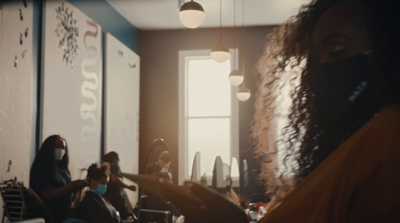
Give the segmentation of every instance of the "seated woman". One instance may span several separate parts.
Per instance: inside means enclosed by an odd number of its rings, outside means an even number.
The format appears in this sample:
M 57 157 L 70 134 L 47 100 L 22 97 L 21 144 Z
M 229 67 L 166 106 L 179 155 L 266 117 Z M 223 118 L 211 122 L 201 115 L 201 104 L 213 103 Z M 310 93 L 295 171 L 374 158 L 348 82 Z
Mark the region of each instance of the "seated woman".
M 81 202 L 79 208 L 79 212 L 80 218 L 85 220 L 90 223 L 120 223 L 120 218 L 119 214 L 109 201 L 103 197 L 107 189 L 107 185 L 109 176 L 109 164 L 104 164 L 100 167 L 94 162 L 88 169 L 87 179 L 89 182 L 90 189 L 86 192 L 84 197 Z
M 156 176 L 161 178 L 167 182 L 173 183 L 173 179 L 171 171 L 171 163 L 167 145 L 164 139 L 159 138 L 154 140 L 150 146 L 145 162 L 145 174 Z M 170 201 L 144 188 L 143 195 L 145 195 L 145 200 L 141 204 L 141 208 L 147 209 L 158 210 L 169 210 L 174 216 L 179 216 L 180 214 L 176 207 L 173 206 Z
M 75 194 L 88 185 L 87 181 L 78 179 L 78 180 L 71 181 L 70 171 L 68 167 L 69 159 L 69 153 L 67 143 L 65 139 L 59 135 L 50 135 L 42 144 L 32 164 L 30 175 L 30 187 L 44 202 L 48 208 L 55 223 L 76 223 L 83 222 L 75 218 L 72 206 L 72 199 Z

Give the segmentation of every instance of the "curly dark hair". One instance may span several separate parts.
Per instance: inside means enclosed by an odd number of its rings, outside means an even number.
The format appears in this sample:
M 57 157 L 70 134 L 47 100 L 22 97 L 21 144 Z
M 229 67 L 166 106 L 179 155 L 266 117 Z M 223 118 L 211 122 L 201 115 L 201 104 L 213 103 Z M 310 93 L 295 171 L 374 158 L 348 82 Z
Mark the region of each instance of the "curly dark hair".
M 255 102 L 255 115 L 252 126 L 253 136 L 257 141 L 256 154 L 263 156 L 266 161 L 262 164 L 260 177 L 266 182 L 266 194 L 270 195 L 276 192 L 283 182 L 298 184 L 311 172 L 345 140 L 370 119 L 379 109 L 388 104 L 399 103 L 400 99 L 400 75 L 395 66 L 400 62 L 399 45 L 400 37 L 398 31 L 400 24 L 396 11 L 399 7 L 399 0 L 312 0 L 309 4 L 301 6 L 298 15 L 291 17 L 287 22 L 276 28 L 268 35 L 266 47 L 263 54 L 259 59 L 257 66 L 259 77 L 259 84 Z M 381 84 L 375 84 L 374 95 L 368 95 L 367 101 L 374 97 L 376 102 L 373 106 L 365 106 L 350 112 L 347 117 L 329 126 L 317 124 L 325 119 L 319 115 L 318 107 L 314 99 L 315 95 L 310 86 L 308 72 L 310 57 L 311 34 L 317 21 L 326 10 L 337 4 L 351 4 L 359 9 L 359 14 L 367 32 L 372 41 L 373 57 L 379 72 L 379 78 L 373 80 Z M 282 132 L 283 137 L 276 137 L 276 118 L 282 113 L 277 108 L 284 85 L 290 86 L 291 111 L 288 116 L 289 122 Z M 286 170 L 277 178 L 277 150 L 279 143 L 284 147 Z

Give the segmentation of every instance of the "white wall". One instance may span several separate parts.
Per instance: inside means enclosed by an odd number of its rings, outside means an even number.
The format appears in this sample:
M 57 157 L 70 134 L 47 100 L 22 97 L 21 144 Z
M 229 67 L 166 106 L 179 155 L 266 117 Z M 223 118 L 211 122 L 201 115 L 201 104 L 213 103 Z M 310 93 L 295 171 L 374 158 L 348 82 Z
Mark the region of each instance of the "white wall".
M 140 76 L 140 60 L 139 56 L 123 44 L 117 39 L 109 33 L 105 33 L 105 65 L 104 96 L 105 102 L 104 111 L 105 115 L 104 124 L 104 143 L 105 153 L 113 151 L 119 153 L 121 171 L 132 174 L 138 174 L 139 168 L 139 152 L 138 148 L 139 144 L 139 110 Z M 125 190 L 132 206 L 135 205 L 138 199 L 138 193 L 127 190 Z M 134 183 L 124 179 L 125 183 L 130 186 Z
M 32 42 L 33 12 L 33 8 L 32 1 L 27 1 L 26 7 L 21 0 L 17 2 L 12 1 L 8 1 L 1 4 L 0 11 L 0 182 L 19 176 L 16 180 L 24 182 L 25 186 L 29 186 L 29 175 L 30 165 L 35 155 L 35 128 L 36 106 L 36 77 L 33 66 Z M 0 207 L 2 207 L 2 200 L 0 200 Z M 0 211 L 0 217 L 2 217 L 2 211 Z

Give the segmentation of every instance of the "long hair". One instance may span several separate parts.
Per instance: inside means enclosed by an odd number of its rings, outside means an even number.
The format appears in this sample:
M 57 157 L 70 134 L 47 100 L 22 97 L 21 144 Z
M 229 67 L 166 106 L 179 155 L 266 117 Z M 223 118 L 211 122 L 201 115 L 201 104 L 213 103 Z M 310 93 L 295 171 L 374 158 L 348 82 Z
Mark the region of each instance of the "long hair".
M 60 179 L 59 172 L 59 168 L 64 168 L 68 170 L 66 171 L 69 171 L 68 167 L 69 161 L 69 152 L 67 143 L 65 139 L 59 135 L 52 135 L 48 137 L 47 137 L 43 143 L 42 144 L 33 162 L 31 170 L 32 168 L 40 163 L 45 166 L 45 167 L 49 172 L 50 170 L 51 175 L 55 180 L 59 181 Z M 65 154 L 62 159 L 62 160 L 59 161 L 55 160 L 55 150 L 56 142 L 57 140 L 61 140 L 65 142 L 66 143 L 65 150 Z
M 266 183 L 266 191 L 267 195 L 275 193 L 283 182 L 299 183 L 346 139 L 351 136 L 354 132 L 369 120 L 376 110 L 390 103 L 398 103 L 400 95 L 400 80 L 399 73 L 394 66 L 399 63 L 399 36 L 398 31 L 400 24 L 399 20 L 396 16 L 399 4 L 398 0 L 314 0 L 308 4 L 301 7 L 297 16 L 293 16 L 284 24 L 276 28 L 268 36 L 268 42 L 257 64 L 257 68 L 259 75 L 259 84 L 255 102 L 255 115 L 252 126 L 253 136 L 257 142 L 255 153 L 266 158 L 262 168 L 260 176 Z M 310 37 L 313 29 L 318 20 L 325 11 L 334 5 L 344 3 L 354 4 L 360 7 L 360 14 L 367 27 L 367 32 L 370 36 L 374 53 L 374 59 L 377 64 L 380 76 L 379 80 L 385 88 L 378 89 L 380 104 L 376 107 L 369 107 L 355 120 L 346 119 L 334 126 L 326 126 L 322 127 L 318 125 L 318 110 L 313 97 L 313 93 L 308 86 L 308 63 L 310 55 Z M 291 87 L 290 95 L 291 106 L 288 118 L 288 125 L 283 129 L 281 141 L 277 142 L 276 123 L 276 118 L 281 111 L 276 110 L 283 84 Z M 277 174 L 277 147 L 278 143 L 284 147 L 285 156 L 284 161 L 287 170 L 282 175 Z M 318 137 L 323 131 L 332 133 L 332 137 Z M 294 181 L 287 180 L 286 176 L 294 176 Z

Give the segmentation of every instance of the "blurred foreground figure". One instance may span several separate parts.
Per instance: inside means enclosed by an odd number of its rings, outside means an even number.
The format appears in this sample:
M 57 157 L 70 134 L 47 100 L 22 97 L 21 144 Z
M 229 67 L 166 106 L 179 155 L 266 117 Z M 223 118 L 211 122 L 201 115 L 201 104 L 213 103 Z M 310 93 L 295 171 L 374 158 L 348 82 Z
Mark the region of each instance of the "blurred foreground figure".
M 291 182 L 292 190 L 281 197 L 274 197 L 276 203 L 260 221 L 264 223 L 281 222 L 332 222 L 336 223 L 355 222 L 400 222 L 400 177 L 397 173 L 400 167 L 400 73 L 397 67 L 400 61 L 400 38 L 399 33 L 400 21 L 397 15 L 400 1 L 396 0 L 316 0 L 302 7 L 298 15 L 290 19 L 271 33 L 263 56 L 259 59 L 258 68 L 260 75 L 259 85 L 255 103 L 255 118 L 253 126 L 253 135 L 257 140 L 257 152 L 265 155 L 267 162 L 263 165 L 262 176 L 267 183 L 266 188 L 268 194 L 273 195 L 287 182 Z M 184 196 L 166 194 L 182 211 L 190 222 L 247 222 L 246 217 L 241 209 L 229 202 L 223 197 L 193 182 L 186 182 L 185 186 L 189 192 L 203 200 L 205 205 L 198 207 L 188 206 Z M 284 130 L 283 140 L 286 154 L 286 164 L 291 167 L 278 178 L 275 159 L 276 151 L 267 146 L 271 144 L 268 131 L 272 131 L 273 119 L 279 111 L 274 110 L 278 101 L 279 90 L 284 82 L 291 87 L 292 106 L 288 125 Z

